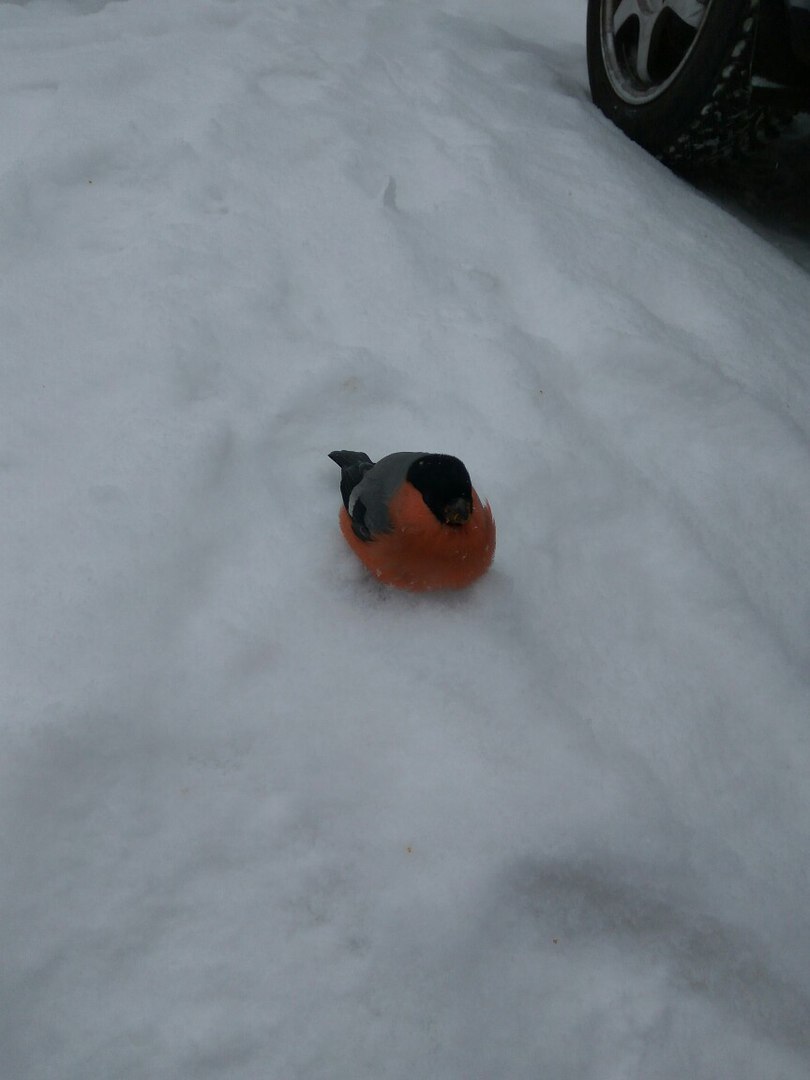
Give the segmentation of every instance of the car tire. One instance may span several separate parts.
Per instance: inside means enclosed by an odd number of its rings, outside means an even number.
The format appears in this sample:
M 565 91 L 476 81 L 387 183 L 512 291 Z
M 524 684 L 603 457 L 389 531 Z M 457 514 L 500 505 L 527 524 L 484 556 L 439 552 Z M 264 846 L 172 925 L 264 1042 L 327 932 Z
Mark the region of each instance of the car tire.
M 752 103 L 751 78 L 760 0 L 589 0 L 587 18 L 587 55 L 590 86 L 594 103 L 628 136 L 668 164 L 687 170 L 749 153 L 778 131 L 777 117 L 762 106 Z

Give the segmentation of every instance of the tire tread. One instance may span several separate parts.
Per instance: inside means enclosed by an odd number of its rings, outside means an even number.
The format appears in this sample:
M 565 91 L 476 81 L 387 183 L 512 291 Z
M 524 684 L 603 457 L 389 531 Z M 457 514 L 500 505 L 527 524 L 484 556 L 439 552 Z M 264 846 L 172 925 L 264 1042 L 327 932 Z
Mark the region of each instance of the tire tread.
M 774 108 L 752 102 L 752 70 L 760 0 L 750 0 L 740 24 L 739 34 L 728 50 L 720 69 L 720 73 L 708 99 L 690 125 L 657 156 L 665 163 L 678 170 L 693 170 L 711 166 L 750 155 L 779 134 L 792 117 L 792 111 Z

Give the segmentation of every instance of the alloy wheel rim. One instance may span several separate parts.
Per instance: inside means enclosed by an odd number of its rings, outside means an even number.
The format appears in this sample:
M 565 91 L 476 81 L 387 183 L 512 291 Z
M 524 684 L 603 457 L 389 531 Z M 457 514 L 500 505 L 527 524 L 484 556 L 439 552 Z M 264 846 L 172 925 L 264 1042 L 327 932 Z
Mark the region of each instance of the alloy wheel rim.
M 612 87 L 620 99 L 631 105 L 648 104 L 660 96 L 675 80 L 687 61 L 705 25 L 706 18 L 714 0 L 603 0 L 601 8 L 601 38 L 604 66 Z

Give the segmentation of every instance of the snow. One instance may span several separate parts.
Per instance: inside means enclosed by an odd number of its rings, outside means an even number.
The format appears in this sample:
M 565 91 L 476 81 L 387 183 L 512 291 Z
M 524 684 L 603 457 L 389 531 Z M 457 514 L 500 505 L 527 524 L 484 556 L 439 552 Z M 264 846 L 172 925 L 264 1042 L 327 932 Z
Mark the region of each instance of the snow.
M 397 0 L 125 0 L 36 0 L 0 4 L 0 327 L 0 551 L 0 813 L 0 1058 L 8 1080 L 369 1079 L 806 1080 L 810 1066 L 810 734 L 810 397 L 807 244 L 794 234 L 786 246 L 672 175 L 622 137 L 590 105 L 584 62 L 584 0 Z M 401 596 L 371 582 L 340 538 L 333 449 L 447 451 L 461 456 L 498 520 L 498 550 L 492 572 L 464 594 Z

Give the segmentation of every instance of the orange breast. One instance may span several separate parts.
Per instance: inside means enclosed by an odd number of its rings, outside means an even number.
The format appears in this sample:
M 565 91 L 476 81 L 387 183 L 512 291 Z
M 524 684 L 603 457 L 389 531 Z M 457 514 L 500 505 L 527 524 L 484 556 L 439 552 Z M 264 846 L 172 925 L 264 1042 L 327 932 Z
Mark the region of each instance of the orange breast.
M 495 524 L 489 506 L 481 503 L 477 493 L 473 490 L 473 511 L 468 521 L 460 526 L 442 525 L 426 506 L 420 493 L 410 483 L 405 483 L 390 503 L 389 512 L 393 527 L 391 531 L 365 542 L 354 535 L 348 513 L 342 507 L 340 515 L 340 526 L 347 543 L 373 575 L 383 584 L 414 591 L 463 588 L 484 574 L 491 564 L 495 549 Z

